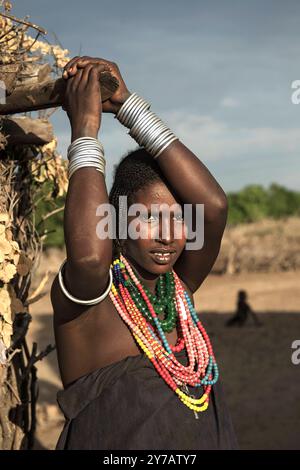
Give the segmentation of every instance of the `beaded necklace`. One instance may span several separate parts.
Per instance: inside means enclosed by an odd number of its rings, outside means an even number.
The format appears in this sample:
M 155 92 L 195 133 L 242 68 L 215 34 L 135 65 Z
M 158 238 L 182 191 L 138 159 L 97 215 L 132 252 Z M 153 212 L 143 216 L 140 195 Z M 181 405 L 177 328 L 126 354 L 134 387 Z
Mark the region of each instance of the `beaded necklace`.
M 152 294 L 148 288 L 144 285 L 142 286 L 152 305 L 156 314 L 158 315 L 165 312 L 165 318 L 159 322 L 164 332 L 172 332 L 176 325 L 178 316 L 174 299 L 175 291 L 175 282 L 171 273 L 168 272 L 164 275 L 160 275 L 156 287 L 156 295 Z M 155 323 L 145 301 L 138 288 L 129 280 L 125 281 L 125 286 L 127 286 L 133 300 L 138 308 L 152 326 L 155 326 Z
M 109 294 L 119 314 L 128 326 L 136 341 L 152 363 L 159 374 L 170 388 L 176 393 L 181 401 L 194 412 L 203 411 L 207 409 L 212 386 L 217 382 L 219 375 L 217 364 L 209 338 L 195 310 L 188 294 L 183 288 L 175 270 L 160 276 L 157 285 L 157 295 L 153 295 L 141 282 L 137 277 L 127 259 L 121 254 L 119 258 L 115 259 L 111 266 L 113 274 L 113 283 Z M 177 324 L 179 332 L 177 342 L 175 346 L 169 344 L 164 333 L 171 331 Z M 185 347 L 189 362 L 189 366 L 183 366 L 177 359 L 173 352 L 181 351 Z M 195 387 L 203 387 L 204 392 L 202 396 L 197 398 L 188 393 L 187 385 Z M 165 310 L 167 313 L 164 319 L 160 320 L 157 314 Z M 164 295 L 167 301 L 162 300 Z

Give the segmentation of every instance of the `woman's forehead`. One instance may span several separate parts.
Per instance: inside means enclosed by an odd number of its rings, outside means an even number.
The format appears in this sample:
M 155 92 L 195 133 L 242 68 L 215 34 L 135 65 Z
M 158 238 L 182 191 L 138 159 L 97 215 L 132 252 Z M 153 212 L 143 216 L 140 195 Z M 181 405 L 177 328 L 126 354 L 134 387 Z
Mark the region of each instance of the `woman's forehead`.
M 175 196 L 169 188 L 162 182 L 155 182 L 141 189 L 134 194 L 133 201 L 136 203 L 141 203 L 150 208 L 151 204 L 164 204 L 164 203 L 169 205 L 178 203 L 180 205 L 180 202 Z

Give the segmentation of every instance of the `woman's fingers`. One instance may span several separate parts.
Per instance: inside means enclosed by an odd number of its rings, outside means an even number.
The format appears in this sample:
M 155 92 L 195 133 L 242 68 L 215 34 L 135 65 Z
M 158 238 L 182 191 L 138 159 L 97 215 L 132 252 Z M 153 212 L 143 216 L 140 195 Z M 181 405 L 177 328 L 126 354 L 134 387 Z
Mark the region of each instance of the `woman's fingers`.
M 77 89 L 81 80 L 83 70 L 79 70 L 76 74 L 68 79 L 67 88 L 67 90 L 70 90 L 73 94 Z
M 101 60 L 102 59 L 97 59 L 89 58 L 91 59 L 80 60 L 74 65 L 78 68 L 76 68 L 76 71 L 81 68 L 84 68 L 89 65 L 97 66 L 101 66 L 103 69 L 103 71 L 110 71 L 111 69 L 110 65 L 106 62 Z
M 107 69 L 105 64 L 89 64 L 84 68 L 78 69 L 76 74 L 70 77 L 69 78 L 67 83 L 66 92 L 70 91 L 73 93 L 77 90 L 83 90 L 89 85 L 98 81 L 99 83 L 99 77 L 101 73 Z
M 73 58 L 69 60 L 69 61 L 64 67 L 65 70 L 69 68 L 70 68 L 70 67 L 74 62 L 75 61 L 81 57 L 79 56 L 74 56 Z
M 91 58 L 87 56 L 81 56 L 83 57 L 77 56 L 76 56 L 67 63 L 64 68 L 63 77 L 65 77 L 72 76 L 76 74 L 78 68 L 78 64 L 83 62 L 83 60 L 86 66 L 90 61 Z
M 87 64 L 84 68 L 80 69 L 78 69 L 75 76 L 80 75 L 81 75 L 80 83 L 78 85 L 78 89 L 82 90 L 85 89 L 88 84 L 89 84 L 91 71 L 92 69 L 96 69 L 96 76 L 99 83 L 99 77 L 100 73 L 108 69 L 107 68 L 104 64 L 95 64 L 97 65 L 91 64 Z
M 68 72 L 73 65 L 76 61 L 77 60 L 81 57 L 80 56 L 76 56 L 74 57 L 64 66 L 63 77 L 68 77 Z
M 105 66 L 102 64 L 98 64 L 96 65 L 92 65 L 90 72 L 89 70 L 88 81 L 88 85 L 93 85 L 98 82 L 99 82 L 99 77 L 101 73 L 101 72 L 105 71 Z M 88 67 L 87 65 L 86 69 Z
M 77 70 L 81 68 L 85 68 L 88 64 L 92 64 L 96 65 L 99 64 L 104 65 L 106 66 L 106 70 L 110 71 L 111 69 L 111 62 L 101 58 L 95 58 L 87 56 L 84 56 L 80 57 L 76 56 L 68 62 L 64 68 L 63 77 L 66 78 L 72 76 L 74 76 L 77 72 Z
M 83 69 L 78 70 L 78 75 L 81 71 L 82 73 L 82 77 L 79 88 L 85 88 L 85 87 L 87 84 L 89 79 L 89 75 L 91 70 L 93 67 L 93 65 L 91 64 L 89 64 Z M 77 76 L 77 73 L 76 74 Z

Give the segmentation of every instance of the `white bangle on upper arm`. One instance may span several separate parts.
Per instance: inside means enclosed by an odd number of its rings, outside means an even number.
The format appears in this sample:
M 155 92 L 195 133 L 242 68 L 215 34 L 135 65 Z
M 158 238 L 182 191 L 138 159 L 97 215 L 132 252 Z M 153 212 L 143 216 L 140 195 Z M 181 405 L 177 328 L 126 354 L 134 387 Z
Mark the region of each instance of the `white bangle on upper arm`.
M 109 293 L 110 292 L 113 280 L 112 269 L 109 270 L 110 278 L 108 286 L 104 293 L 99 297 L 94 299 L 88 300 L 82 300 L 75 297 L 70 294 L 67 290 L 64 284 L 63 279 L 62 271 L 67 259 L 65 259 L 63 263 L 61 265 L 59 269 L 58 276 L 59 283 L 62 290 L 66 297 L 70 299 L 72 301 L 79 304 L 86 305 L 94 305 L 102 301 Z

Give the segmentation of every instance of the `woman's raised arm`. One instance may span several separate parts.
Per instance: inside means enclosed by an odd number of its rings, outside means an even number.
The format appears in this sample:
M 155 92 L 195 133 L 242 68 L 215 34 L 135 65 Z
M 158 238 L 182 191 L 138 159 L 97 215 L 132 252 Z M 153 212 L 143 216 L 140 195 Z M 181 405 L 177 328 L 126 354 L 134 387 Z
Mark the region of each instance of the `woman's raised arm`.
M 221 242 L 227 219 L 228 207 L 226 194 L 201 160 L 178 139 L 170 144 L 167 149 L 163 151 L 157 160 L 159 165 L 173 189 L 184 204 L 191 204 L 193 208 L 197 204 L 203 204 L 204 208 L 204 234 L 203 246 L 196 250 L 184 249 L 182 253 L 174 265 L 174 269 L 181 279 L 188 285 L 192 292 L 196 291 L 210 272 L 215 262 L 220 250 Z M 198 214 L 193 209 L 193 225 Z
M 109 237 L 102 239 L 97 235 L 96 228 L 102 217 L 95 213 L 101 204 L 108 204 L 109 200 L 104 175 L 93 167 L 83 167 L 76 170 L 70 178 L 66 199 L 64 214 L 64 230 L 67 259 L 63 272 L 64 286 L 72 296 L 82 300 L 89 300 L 99 297 L 107 288 L 109 281 L 109 270 L 112 259 L 112 241 Z M 63 106 L 69 117 L 71 128 L 71 143 L 82 137 L 88 137 L 97 138 L 101 123 L 102 111 L 101 94 L 99 82 L 101 72 L 111 70 L 116 65 L 102 59 L 93 60 L 92 58 L 80 57 L 74 57 L 65 67 L 63 77 L 68 81 Z M 57 276 L 53 283 L 51 291 L 51 297 L 54 307 L 63 313 L 64 321 L 71 319 L 84 311 L 86 307 L 72 302 L 66 298 L 60 289 Z M 114 75 L 118 78 L 120 85 L 112 98 L 106 101 L 104 107 L 107 112 L 116 112 L 127 98 L 129 93 L 117 69 L 114 69 Z

